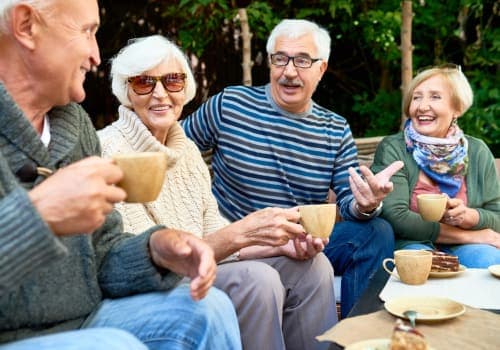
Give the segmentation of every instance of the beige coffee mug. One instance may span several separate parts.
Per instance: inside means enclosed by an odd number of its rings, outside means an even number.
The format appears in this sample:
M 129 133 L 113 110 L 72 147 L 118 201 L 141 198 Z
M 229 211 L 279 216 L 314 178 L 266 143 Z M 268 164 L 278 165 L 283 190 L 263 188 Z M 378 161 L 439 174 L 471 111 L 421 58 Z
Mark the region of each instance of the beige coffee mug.
M 417 202 L 418 210 L 422 218 L 427 221 L 433 221 L 437 222 L 440 221 L 446 209 L 447 200 L 448 198 L 446 194 L 418 194 L 417 197 Z
M 314 237 L 325 238 L 329 238 L 332 232 L 335 223 L 336 215 L 336 204 L 314 204 L 310 205 L 305 205 L 299 206 L 300 219 L 300 223 L 304 228 L 306 232 Z
M 112 156 L 116 164 L 120 167 L 124 174 L 123 179 L 117 185 L 126 191 L 127 195 L 125 202 L 134 203 L 141 203 L 153 201 L 156 199 L 160 192 L 164 179 L 167 166 L 167 161 L 166 154 L 159 152 L 140 152 L 136 153 L 116 154 Z
M 432 252 L 427 250 L 396 250 L 394 253 L 394 259 L 390 258 L 384 259 L 382 264 L 384 269 L 390 274 L 401 280 L 404 283 L 411 285 L 420 285 L 425 283 L 429 276 L 432 264 Z M 386 264 L 390 262 L 395 265 L 397 272 L 390 271 Z

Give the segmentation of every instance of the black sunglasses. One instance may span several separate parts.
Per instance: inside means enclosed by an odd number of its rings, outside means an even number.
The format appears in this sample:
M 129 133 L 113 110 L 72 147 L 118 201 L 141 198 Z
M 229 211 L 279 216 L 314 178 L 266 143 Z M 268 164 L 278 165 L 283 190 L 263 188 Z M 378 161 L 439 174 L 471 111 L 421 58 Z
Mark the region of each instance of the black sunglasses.
M 160 81 L 165 89 L 170 92 L 178 92 L 184 89 L 185 85 L 186 73 L 169 73 L 162 76 L 152 76 L 144 75 L 136 76 L 128 78 L 128 82 L 129 82 L 134 92 L 139 95 L 146 95 L 152 93 L 158 81 Z

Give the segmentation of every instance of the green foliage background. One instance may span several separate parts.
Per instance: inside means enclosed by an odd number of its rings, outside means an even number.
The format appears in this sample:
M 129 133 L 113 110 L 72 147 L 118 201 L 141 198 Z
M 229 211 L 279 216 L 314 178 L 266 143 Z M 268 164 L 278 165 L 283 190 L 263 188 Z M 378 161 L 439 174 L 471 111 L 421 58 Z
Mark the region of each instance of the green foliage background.
M 356 137 L 384 135 L 396 132 L 399 128 L 401 115 L 401 56 L 400 49 L 401 3 L 397 0 L 350 0 L 256 1 L 190 0 L 170 1 L 150 0 L 141 2 L 100 0 L 102 27 L 98 34 L 103 64 L 86 82 L 88 94 L 85 105 L 98 129 L 115 119 L 117 103 L 110 92 L 108 61 L 130 38 L 160 33 L 177 42 L 196 63 L 194 70 L 199 86 L 197 97 L 185 109 L 184 114 L 189 113 L 208 97 L 229 85 L 242 84 L 240 24 L 237 15 L 239 7 L 246 7 L 252 34 L 253 85 L 268 83 L 268 71 L 265 48 L 267 37 L 273 26 L 283 18 L 305 18 L 317 22 L 330 32 L 332 43 L 329 67 L 314 96 L 315 101 L 347 118 Z M 499 88 L 500 48 L 500 2 L 493 0 L 480 1 L 476 0 L 413 0 L 414 17 L 412 34 L 414 70 L 427 66 L 447 62 L 459 64 L 471 83 L 475 94 L 474 106 L 458 121 L 466 133 L 484 139 L 496 157 L 500 157 L 500 92 Z

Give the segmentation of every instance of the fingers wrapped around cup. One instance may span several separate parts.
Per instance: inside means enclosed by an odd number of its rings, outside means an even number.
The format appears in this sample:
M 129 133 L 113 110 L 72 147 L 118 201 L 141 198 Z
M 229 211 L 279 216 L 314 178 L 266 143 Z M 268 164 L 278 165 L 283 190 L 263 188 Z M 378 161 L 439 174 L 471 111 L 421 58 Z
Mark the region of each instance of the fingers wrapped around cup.
M 329 238 L 334 228 L 336 217 L 336 204 L 314 204 L 310 205 L 305 205 L 299 206 L 300 219 L 300 223 L 304 228 L 307 234 L 311 234 L 313 237 L 324 238 Z

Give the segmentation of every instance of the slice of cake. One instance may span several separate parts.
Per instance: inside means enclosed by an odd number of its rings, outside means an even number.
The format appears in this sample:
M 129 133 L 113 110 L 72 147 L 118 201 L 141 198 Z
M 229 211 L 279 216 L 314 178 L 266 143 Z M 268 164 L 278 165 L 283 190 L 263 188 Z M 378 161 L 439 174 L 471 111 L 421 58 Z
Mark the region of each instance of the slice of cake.
M 432 263 L 431 272 L 452 272 L 459 271 L 459 262 L 458 257 L 438 250 L 432 250 Z
M 427 343 L 424 337 L 417 329 L 405 324 L 404 324 L 402 320 L 398 319 L 394 328 L 390 344 L 390 350 L 427 350 L 428 348 Z

